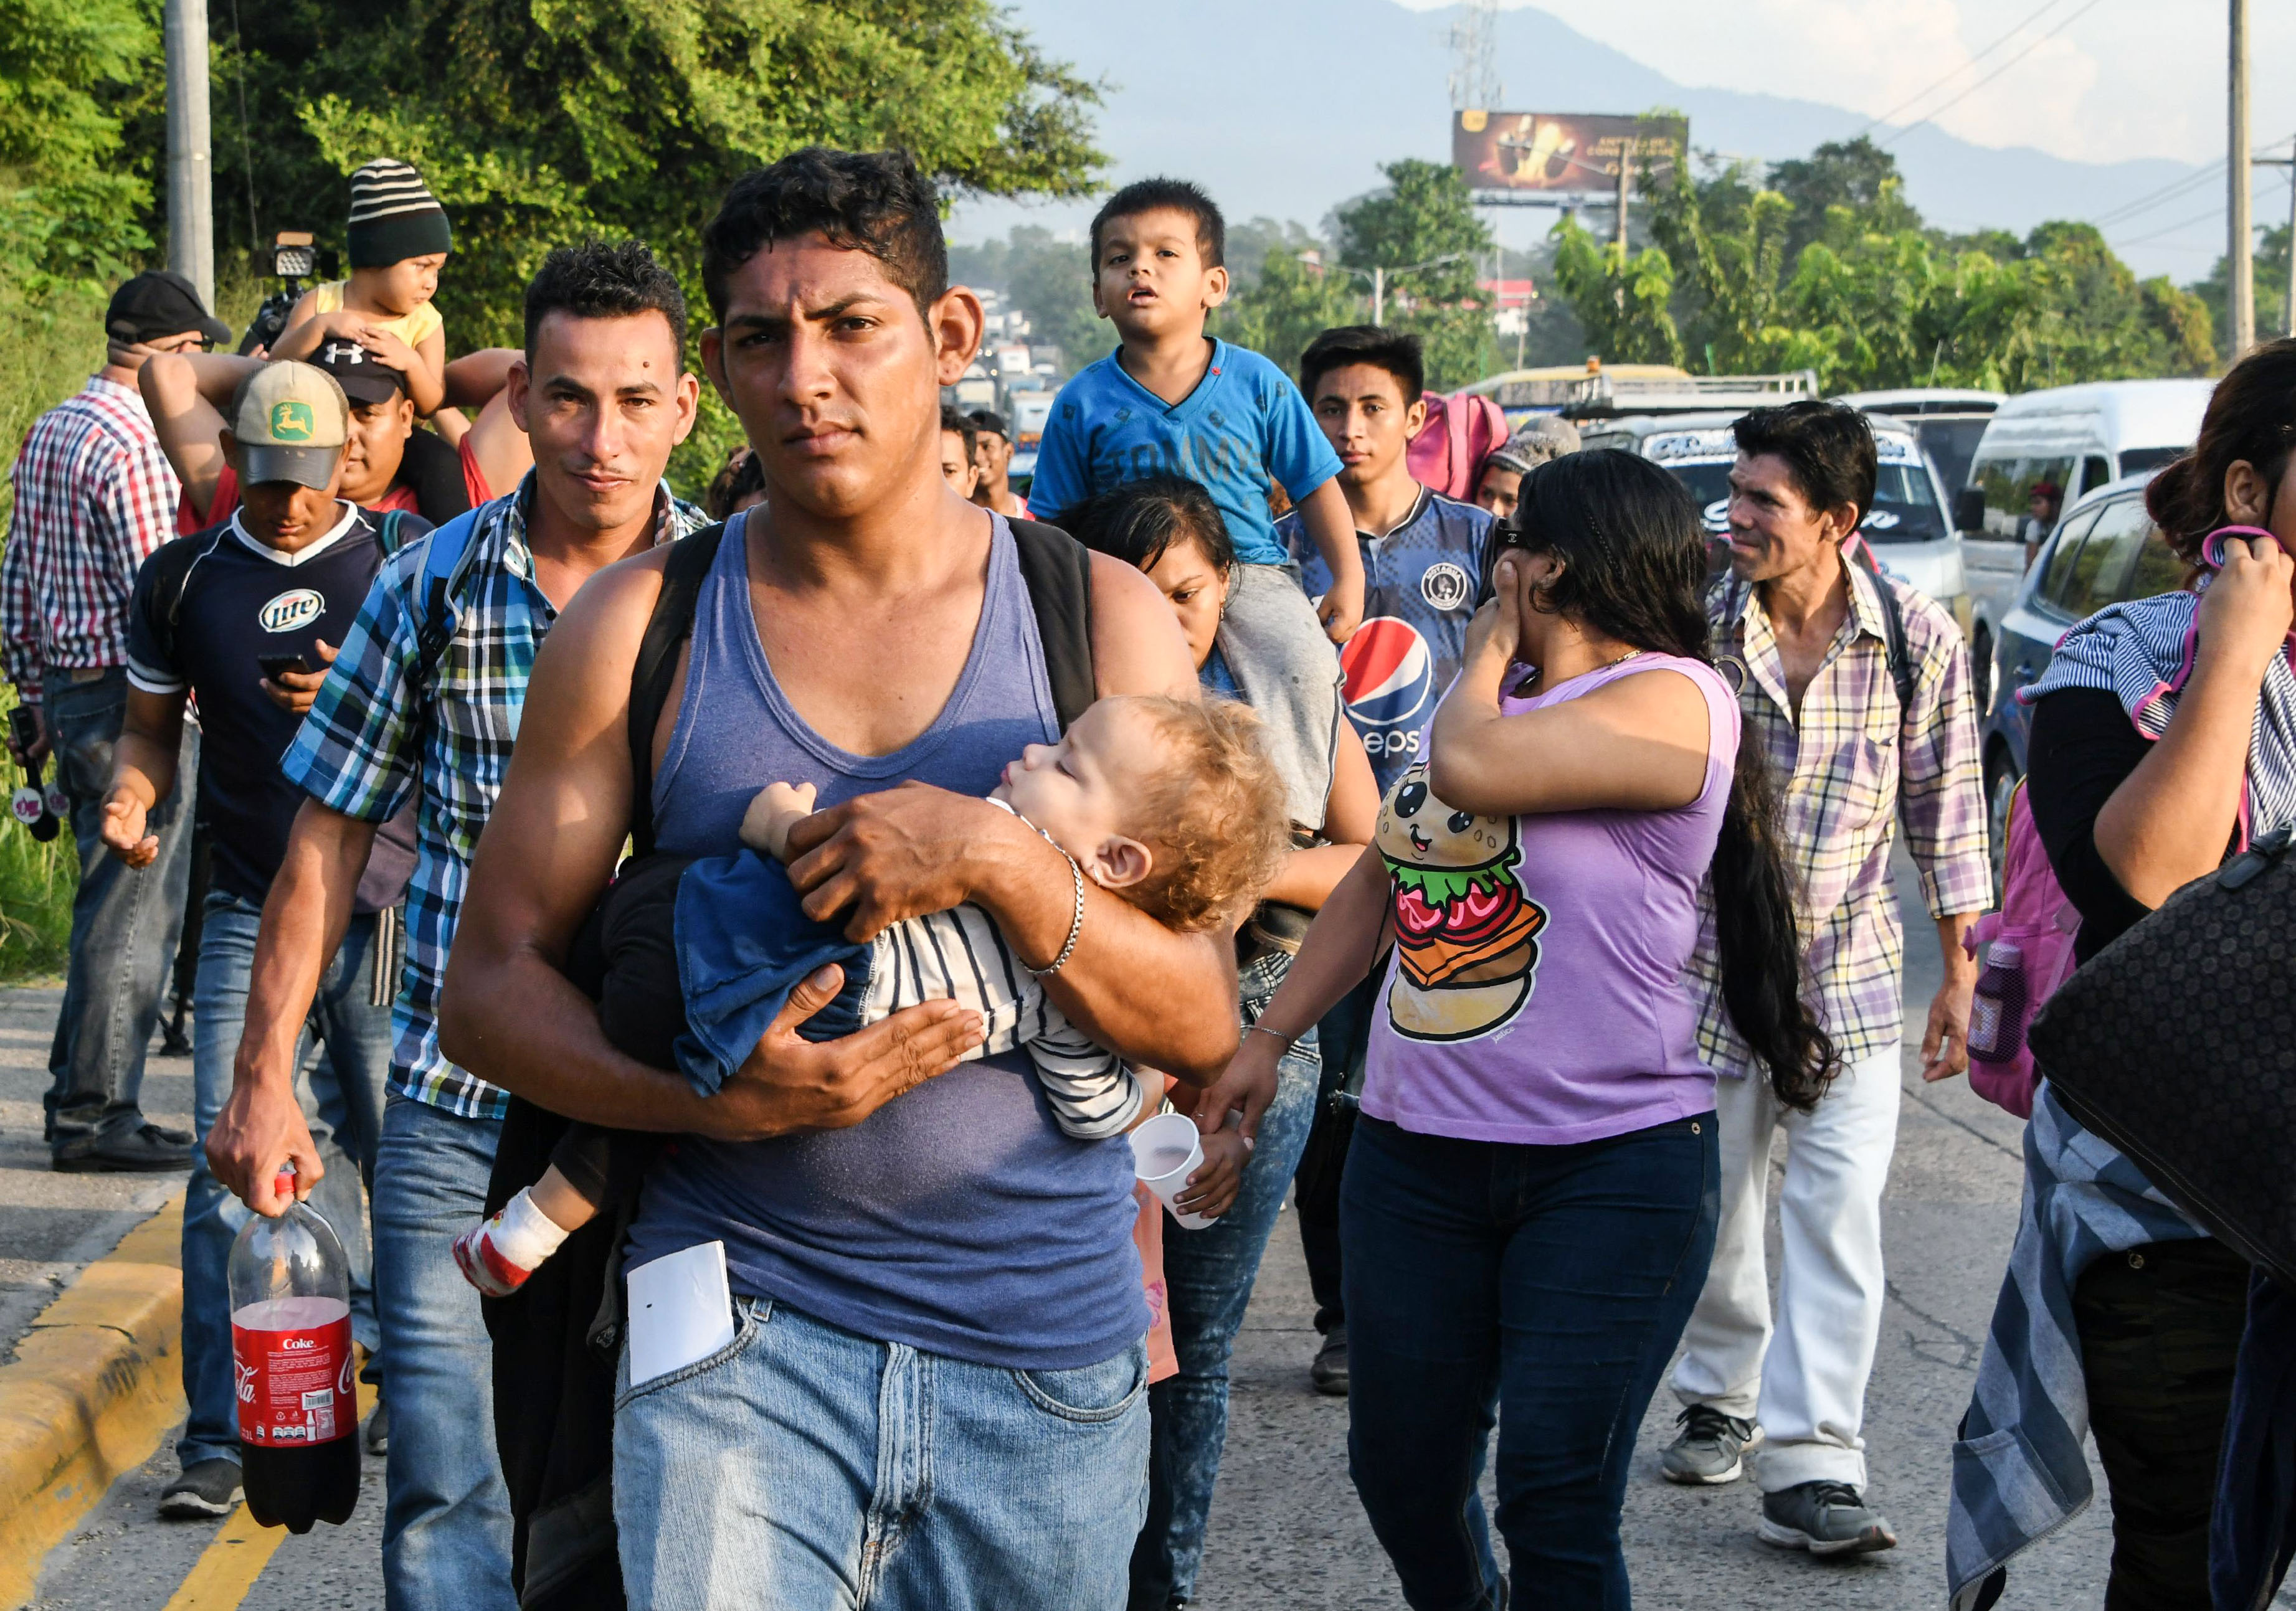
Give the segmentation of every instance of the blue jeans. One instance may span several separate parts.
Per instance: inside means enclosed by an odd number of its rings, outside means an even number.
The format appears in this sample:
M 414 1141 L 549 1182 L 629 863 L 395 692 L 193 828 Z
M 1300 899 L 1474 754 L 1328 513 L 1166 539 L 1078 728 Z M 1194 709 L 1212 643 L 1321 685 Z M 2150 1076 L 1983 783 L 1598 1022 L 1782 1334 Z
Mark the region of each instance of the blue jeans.
M 1496 1409 L 1498 1527 L 1507 1541 L 1516 1609 L 1549 1606 L 1626 1611 L 1631 1599 L 1618 1530 L 1638 1426 L 1699 1295 L 1712 1252 L 1718 1211 L 1718 1138 L 1712 1113 L 1599 1141 L 1564 1146 L 1508 1145 L 1416 1134 L 1364 1114 L 1350 1148 L 1341 1205 L 1351 1370 L 1349 1457 L 1353 1482 L 1414 1611 L 1480 1611 L 1505 1603 L 1478 1486 Z
M 492 1387 L 493 1355 L 476 1293 L 458 1270 L 450 1249 L 455 1236 L 481 1218 L 501 1121 L 464 1117 L 392 1092 L 386 1100 L 373 1197 L 376 1298 L 385 1341 L 384 1393 L 392 1410 L 382 1548 L 386 1611 L 515 1611 L 510 1580 L 512 1516 L 496 1445 Z
M 1144 1512 L 1149 1435 L 1144 1343 L 1081 1370 L 1021 1370 L 967 1362 L 858 1336 L 767 1300 L 736 1300 L 734 1341 L 716 1354 L 630 1389 L 625 1352 L 614 1427 L 614 1507 L 627 1604 L 657 1611 L 770 1607 L 829 1611 L 1119 1611 L 1126 1599 L 1126 1558 Z
M 175 958 L 188 887 L 191 827 L 199 750 L 197 729 L 185 723 L 175 790 L 146 819 L 160 845 L 154 863 L 133 870 L 107 851 L 99 836 L 102 803 L 111 787 L 113 751 L 122 729 L 127 688 L 124 668 L 114 667 L 86 682 L 73 682 L 71 673 L 50 668 L 45 675 L 43 716 L 53 747 L 56 779 L 68 795 L 81 871 L 74 901 L 66 986 L 50 1058 L 51 1084 L 45 1100 L 56 1148 L 135 1129 L 145 1122 L 139 1105 L 145 1056 Z
M 1311 1029 L 1279 1062 L 1277 1095 L 1263 1115 L 1235 1203 L 1220 1218 L 1201 1231 L 1182 1229 L 1167 1218 L 1164 1224 L 1164 1269 L 1177 1372 L 1150 1389 L 1152 1435 L 1148 1518 L 1136 1544 L 1131 1563 L 1131 1605 L 1141 1611 L 1158 1611 L 1193 1594 L 1227 1425 L 1229 1360 L 1266 1247 L 1309 1131 L 1316 1103 L 1320 1067 L 1316 1036 Z M 1242 1023 L 1256 1022 L 1288 972 L 1292 957 L 1278 950 L 1246 964 L 1240 977 Z
M 380 1350 L 362 1178 L 371 1180 L 391 1046 L 390 1008 L 369 1006 L 369 961 L 375 919 L 354 917 L 339 952 L 323 973 L 296 1060 L 299 1069 L 314 1035 L 326 1051 L 308 1078 L 322 1124 L 313 1133 L 327 1167 L 310 1201 L 340 1239 L 350 1265 L 354 1335 L 373 1353 Z M 211 1458 L 239 1459 L 226 1272 L 230 1248 L 249 1212 L 212 1177 L 203 1154 L 195 1157 L 184 1212 L 182 1250 L 184 1292 L 183 1379 L 190 1412 L 176 1453 L 183 1468 Z M 230 1091 L 260 919 L 260 907 L 239 896 L 217 891 L 203 904 L 194 1004 L 195 1127 L 202 1146 Z

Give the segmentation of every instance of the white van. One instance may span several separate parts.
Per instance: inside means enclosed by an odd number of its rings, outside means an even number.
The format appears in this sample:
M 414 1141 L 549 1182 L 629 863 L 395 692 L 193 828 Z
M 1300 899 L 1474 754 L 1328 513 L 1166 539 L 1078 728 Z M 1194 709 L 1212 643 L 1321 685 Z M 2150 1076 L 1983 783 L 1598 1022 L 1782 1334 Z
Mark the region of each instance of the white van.
M 2208 380 L 2155 380 L 2098 382 L 2045 389 L 2012 397 L 1998 407 L 1986 429 L 1955 509 L 1956 524 L 1966 536 L 2037 545 L 2052 531 L 2063 511 L 2091 491 L 2128 476 L 2156 470 L 2185 453 L 2195 439 L 2215 382 Z
M 1915 430 L 1936 466 L 1949 494 L 1956 494 L 1967 484 L 1969 469 L 1988 423 L 2006 398 L 2006 394 L 1983 390 L 1931 387 L 1845 394 L 1833 399 L 1867 413 L 1896 418 Z

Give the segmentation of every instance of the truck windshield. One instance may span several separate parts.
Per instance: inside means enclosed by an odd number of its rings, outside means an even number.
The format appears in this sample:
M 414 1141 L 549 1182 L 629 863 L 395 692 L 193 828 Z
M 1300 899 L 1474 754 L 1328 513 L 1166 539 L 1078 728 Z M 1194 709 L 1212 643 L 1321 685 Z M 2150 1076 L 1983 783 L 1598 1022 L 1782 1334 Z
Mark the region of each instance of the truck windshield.
M 1942 540 L 1948 533 L 1944 513 L 1938 506 L 1930 478 L 1923 466 L 1885 462 L 1878 465 L 1874 504 L 1860 525 L 1865 536 L 1878 544 L 1926 543 Z

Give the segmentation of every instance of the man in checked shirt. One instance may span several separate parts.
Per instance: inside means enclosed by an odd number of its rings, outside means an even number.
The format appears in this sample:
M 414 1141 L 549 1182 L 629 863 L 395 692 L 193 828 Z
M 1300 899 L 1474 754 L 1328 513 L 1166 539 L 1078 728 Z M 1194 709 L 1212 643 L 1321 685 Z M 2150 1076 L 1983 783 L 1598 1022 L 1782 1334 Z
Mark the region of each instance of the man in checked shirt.
M 1690 971 L 1702 997 L 1701 1051 L 1717 1070 L 1722 1203 L 1714 1258 L 1674 1377 L 1684 1430 L 1661 1458 L 1664 1476 L 1678 1484 L 1728 1483 L 1751 1444 L 1766 1542 L 1827 1556 L 1890 1549 L 1895 1533 L 1865 1502 L 1864 1403 L 1884 1300 L 1880 1211 L 1899 1106 L 1902 938 L 1890 865 L 1897 821 L 1902 817 L 1945 967 L 1922 1042 L 1923 1077 L 1935 1081 L 1965 1071 L 1967 1024 L 1976 973 L 1961 938 L 1992 895 L 1967 650 L 1948 612 L 1911 588 L 1846 561 L 1841 550 L 1874 503 L 1877 451 L 1864 416 L 1845 405 L 1805 402 L 1755 411 L 1738 421 L 1729 506 L 1731 572 L 1708 598 L 1717 660 L 1737 684 L 1748 739 L 1759 745 L 1778 780 L 1787 860 L 1797 870 L 1806 982 L 1842 1062 L 1839 1077 L 1809 1113 L 1784 1108 L 1723 1012 L 1710 924 Z M 1762 1230 L 1772 1138 L 1782 1124 L 1791 1141 L 1780 1203 L 1784 1257 L 1775 1336 L 1772 1336 Z
M 138 372 L 152 355 L 198 350 L 230 336 L 182 276 L 155 271 L 125 282 L 106 309 L 107 362 L 81 391 L 43 415 L 27 434 L 13 470 L 14 511 L 0 567 L 0 659 L 20 702 L 41 718 L 29 746 L 8 745 L 20 765 L 53 752 L 56 781 L 67 795 L 82 869 L 74 904 L 66 990 L 51 1051 L 46 1126 L 58 1171 L 188 1171 L 192 1134 L 146 1122 L 138 1106 L 146 1050 L 176 946 L 189 876 L 191 791 L 182 790 L 150 818 L 160 848 L 153 867 L 139 875 L 108 855 L 98 831 L 127 700 L 126 617 L 139 566 L 174 534 L 179 482 L 164 458 L 138 388 Z M 186 728 L 179 776 L 196 770 L 196 732 Z

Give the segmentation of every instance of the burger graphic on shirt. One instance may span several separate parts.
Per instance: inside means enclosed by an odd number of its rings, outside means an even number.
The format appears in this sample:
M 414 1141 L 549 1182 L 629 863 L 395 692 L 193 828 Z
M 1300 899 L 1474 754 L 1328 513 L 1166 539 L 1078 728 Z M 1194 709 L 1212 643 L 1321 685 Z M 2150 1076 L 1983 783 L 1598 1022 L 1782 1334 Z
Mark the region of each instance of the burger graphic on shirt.
M 1464 1040 L 1488 1034 L 1511 1021 L 1531 994 L 1546 912 L 1525 896 L 1514 871 L 1521 856 L 1514 819 L 1456 811 L 1431 792 L 1424 762 L 1406 769 L 1382 805 L 1374 841 L 1390 874 L 1398 965 L 1388 999 L 1389 1016 L 1397 1033 L 1411 1039 L 1439 1042 Z

